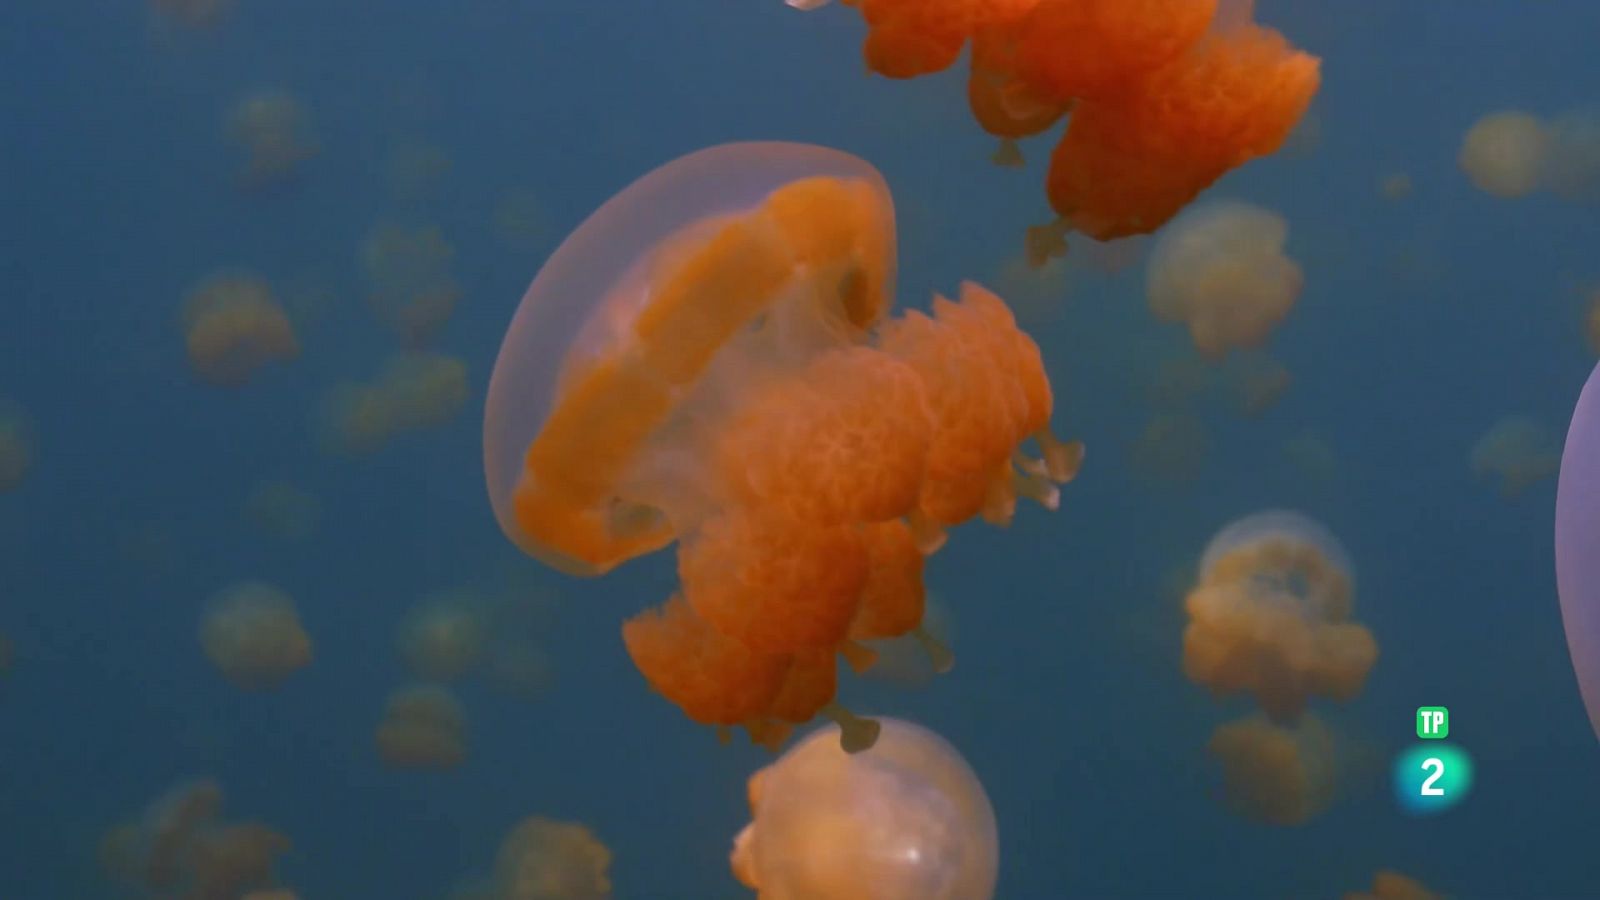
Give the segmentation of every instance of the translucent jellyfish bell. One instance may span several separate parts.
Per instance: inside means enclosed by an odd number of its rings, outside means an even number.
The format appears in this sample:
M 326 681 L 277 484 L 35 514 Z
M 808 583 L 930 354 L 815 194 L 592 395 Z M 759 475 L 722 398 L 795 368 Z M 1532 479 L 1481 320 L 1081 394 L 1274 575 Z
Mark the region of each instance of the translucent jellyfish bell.
M 906 721 L 884 718 L 880 737 L 873 748 L 851 755 L 840 748 L 836 726 L 818 729 L 752 778 L 749 787 L 754 821 L 739 834 L 731 860 L 736 876 L 765 900 L 795 900 L 824 897 L 834 900 L 986 900 L 994 895 L 998 864 L 998 838 L 992 807 L 980 782 L 956 749 L 933 732 Z
M 873 194 L 870 259 L 858 260 L 883 284 L 870 286 L 880 297 L 893 297 L 894 229 L 892 202 L 881 176 L 867 162 L 840 151 L 803 144 L 762 142 L 726 144 L 700 151 L 657 168 L 597 209 L 551 256 L 527 290 L 504 339 L 488 389 L 484 427 L 484 461 L 489 496 L 503 532 L 524 551 L 570 573 L 598 574 L 629 558 L 665 546 L 673 537 L 670 525 L 646 511 L 618 502 L 610 484 L 581 485 L 589 496 L 568 498 L 572 515 L 537 539 L 519 518 L 517 493 L 530 489 L 572 487 L 531 484 L 526 464 L 531 443 L 546 427 L 562 390 L 573 386 L 575 369 L 591 375 L 597 365 L 623 368 L 610 383 L 616 393 L 582 403 L 564 403 L 558 410 L 575 416 L 599 418 L 624 406 L 639 393 L 686 385 L 667 377 L 647 386 L 638 377 L 653 361 L 638 357 L 674 357 L 678 362 L 705 349 L 694 341 L 714 342 L 715 315 L 704 314 L 697 323 L 688 304 L 660 310 L 662 257 L 684 249 L 692 238 L 708 239 L 716 223 L 759 208 L 774 190 L 804 179 L 829 178 L 864 186 Z M 607 456 L 635 451 L 649 434 L 628 431 L 645 417 L 613 414 L 610 420 L 566 423 L 602 432 L 612 440 L 594 445 L 590 478 L 617 459 Z M 748 285 L 747 272 L 716 271 L 734 286 Z M 661 317 L 679 314 L 647 335 L 646 312 Z M 640 353 L 618 359 L 616 352 L 637 347 Z M 644 378 L 655 379 L 662 374 L 657 366 Z M 728 260 L 752 258 L 729 253 Z
M 1571 659 L 1592 726 L 1600 737 L 1600 367 L 1596 368 L 1585 384 L 1572 416 L 1561 461 L 1555 512 L 1555 552 L 1558 587 L 1562 616 Z
M 1316 553 L 1335 571 L 1343 574 L 1347 589 L 1353 588 L 1354 570 L 1348 554 L 1338 539 L 1324 526 L 1304 514 L 1289 510 L 1265 510 L 1238 519 L 1216 533 L 1205 549 L 1200 565 L 1200 578 L 1205 581 L 1213 574 L 1219 562 L 1237 550 L 1263 546 L 1273 541 L 1286 542 Z

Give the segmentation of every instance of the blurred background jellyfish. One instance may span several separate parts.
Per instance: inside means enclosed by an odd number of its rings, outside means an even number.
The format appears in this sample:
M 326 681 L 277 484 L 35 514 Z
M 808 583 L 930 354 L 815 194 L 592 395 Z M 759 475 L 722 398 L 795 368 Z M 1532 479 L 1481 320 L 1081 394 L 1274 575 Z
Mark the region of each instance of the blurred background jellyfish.
M 1063 250 L 1065 233 L 1075 230 L 1100 241 L 1153 232 L 1229 170 L 1280 149 L 1307 111 L 1320 83 L 1319 60 L 1290 46 L 1280 33 L 1253 21 L 1253 3 L 1209 0 L 1005 0 L 873 0 L 858 5 L 869 29 L 862 50 L 869 70 L 891 78 L 911 78 L 948 69 L 971 39 L 968 105 L 979 125 L 1002 142 L 994 162 L 1015 167 L 1024 161 L 1015 141 L 1048 131 L 1065 115 L 1069 121 L 1051 159 L 1045 190 L 1059 221 L 1029 231 L 1029 257 L 1037 264 Z
M 502 530 L 522 550 L 568 573 L 593 576 L 677 541 L 681 592 L 623 625 L 628 654 L 652 686 L 698 723 L 745 727 L 755 740 L 772 745 L 820 712 L 846 724 L 841 734 L 855 749 L 870 745 L 875 729 L 834 704 L 837 655 L 861 671 L 874 661 L 862 642 L 918 632 L 923 614 L 922 558 L 943 544 L 947 528 L 976 517 L 1001 525 L 1011 520 L 1020 497 L 1053 509 L 1082 460 L 1082 445 L 1061 442 L 1049 432 L 1052 396 L 1038 351 L 999 298 L 969 282 L 955 301 L 936 297 L 932 312 L 883 321 L 893 298 L 895 235 L 892 203 L 881 177 L 867 162 L 837 151 L 799 144 L 761 143 L 717 146 L 664 165 L 612 199 L 567 239 L 530 286 L 505 337 L 490 384 L 484 424 L 485 469 L 490 498 Z M 1044 458 L 1028 457 L 1019 446 L 1031 437 Z
M 1594 732 L 1600 738 L 1600 366 L 1590 374 L 1575 406 L 1561 458 L 1555 513 L 1555 552 L 1557 580 L 1563 624 L 1572 663 Z
M 321 404 L 319 429 L 322 446 L 330 452 L 352 455 L 373 453 L 383 448 L 389 441 L 404 434 L 442 427 L 454 419 L 465 405 L 471 391 L 464 362 L 457 357 L 420 351 L 409 351 L 392 357 L 373 381 L 339 384 L 327 392 Z
M 1289 229 L 1282 215 L 1242 202 L 1218 202 L 1186 212 L 1158 237 L 1148 263 L 1147 296 L 1152 312 L 1163 321 L 1186 323 L 1196 349 L 1207 358 L 1219 359 L 1231 350 L 1261 347 L 1294 306 L 1304 282 L 1300 266 L 1283 252 Z
M 295 175 L 302 163 L 318 155 L 321 147 L 313 132 L 309 116 L 297 98 L 283 90 L 267 89 L 247 95 L 236 103 L 227 116 L 225 131 L 228 139 L 242 150 L 245 158 L 238 182 L 247 189 L 262 188 L 287 181 Z
M 312 645 L 289 595 L 274 586 L 260 582 L 246 581 L 229 586 L 213 597 L 202 619 L 200 640 L 206 656 L 230 682 L 245 690 L 269 690 L 278 686 L 291 674 L 309 664 L 312 658 Z
M 1225 382 L 1232 397 L 1233 406 L 1240 415 L 1249 418 L 1258 418 L 1277 405 L 1292 386 L 1293 376 L 1287 367 L 1279 361 L 1261 353 L 1247 353 L 1232 356 L 1225 370 Z
M 244 514 L 247 521 L 262 533 L 276 539 L 291 542 L 303 542 L 315 536 L 321 515 L 321 500 L 315 495 L 287 481 L 261 481 L 252 488 L 244 503 Z
M 1347 892 L 1341 900 L 1444 900 L 1444 895 L 1432 891 L 1419 880 L 1391 870 L 1384 869 L 1375 873 L 1371 889 Z
M 1377 644 L 1368 628 L 1349 621 L 1354 596 L 1352 567 L 1342 546 L 1326 528 L 1298 513 L 1275 510 L 1252 514 L 1225 527 L 1210 542 L 1201 561 L 1198 582 L 1185 599 L 1189 622 L 1183 636 L 1183 668 L 1190 680 L 1222 695 L 1243 691 L 1253 696 L 1265 713 L 1276 721 L 1294 721 L 1314 695 L 1345 702 L 1358 695 L 1377 656 Z
M 22 482 L 32 465 L 34 454 L 33 428 L 26 414 L 18 404 L 0 396 L 0 494 L 16 489 Z
M 1561 452 L 1556 436 L 1551 428 L 1536 418 L 1524 415 L 1511 415 L 1500 419 L 1473 444 L 1469 458 L 1472 470 L 1479 479 L 1497 480 L 1499 491 L 1505 498 L 1515 498 L 1529 487 L 1555 474 L 1560 464 Z
M 1464 135 L 1457 162 L 1476 188 L 1493 196 L 1505 199 L 1519 198 L 1533 193 L 1540 186 L 1542 169 L 1550 141 L 1549 129 L 1544 121 L 1531 113 L 1509 110 L 1487 114 L 1476 121 Z
M 449 320 L 460 298 L 461 287 L 450 272 L 455 250 L 437 225 L 409 226 L 381 221 L 370 230 L 361 246 L 360 260 L 368 285 L 368 303 L 380 321 L 393 331 L 405 347 L 418 347 L 431 341 Z
M 271 362 L 289 360 L 299 356 L 300 348 L 292 324 L 265 281 L 249 273 L 217 273 L 202 281 L 188 293 L 182 309 L 182 321 L 190 364 L 198 377 L 211 384 L 224 387 L 239 387 L 245 384 L 259 368 Z
M 833 900 L 986 900 L 994 895 L 998 871 L 998 837 L 994 814 L 984 788 L 958 751 L 938 735 L 911 722 L 882 718 L 882 733 L 871 750 L 849 755 L 840 749 L 836 726 L 825 726 L 795 744 L 777 761 L 752 775 L 747 786 L 753 821 L 737 835 L 730 862 L 736 878 L 763 898 L 829 898 Z
M 213 779 L 199 779 L 181 783 L 153 802 L 137 820 L 114 827 L 101 843 L 100 860 L 107 873 L 126 885 L 176 900 L 235 900 L 253 890 L 275 885 L 274 861 L 291 847 L 289 839 L 269 826 L 256 822 L 228 823 L 220 819 L 224 793 Z
M 449 769 L 460 765 L 466 757 L 466 718 L 464 710 L 454 694 L 442 686 L 427 684 L 405 686 L 393 692 L 386 701 L 383 717 L 374 733 L 379 755 L 385 764 L 398 769 Z
M 1337 765 L 1333 734 L 1315 715 L 1305 714 L 1293 726 L 1282 726 L 1257 715 L 1221 725 L 1214 730 L 1208 748 L 1221 766 L 1225 798 L 1229 806 L 1244 817 L 1274 825 L 1290 826 L 1303 824 L 1323 811 L 1331 801 L 1336 783 Z
M 612 852 L 585 825 L 532 816 L 520 822 L 503 840 L 496 861 L 495 900 L 610 900 L 612 888 L 609 874 Z
M 397 646 L 402 660 L 412 675 L 426 681 L 444 682 L 460 678 L 476 667 L 482 660 L 486 638 L 484 617 L 479 598 L 469 591 L 456 590 L 431 595 L 404 617 L 397 638 Z

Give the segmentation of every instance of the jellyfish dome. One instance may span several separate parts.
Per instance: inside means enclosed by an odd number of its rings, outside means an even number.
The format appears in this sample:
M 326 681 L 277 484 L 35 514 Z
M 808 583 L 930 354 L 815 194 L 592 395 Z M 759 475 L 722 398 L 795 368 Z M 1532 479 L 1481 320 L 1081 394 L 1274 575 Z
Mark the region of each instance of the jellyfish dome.
M 706 149 L 661 167 L 601 207 L 552 256 L 526 293 L 506 335 L 490 382 L 484 424 L 485 470 L 490 497 L 503 531 L 524 551 L 570 574 L 594 575 L 676 542 L 682 592 L 623 626 L 629 654 L 651 685 L 700 723 L 743 727 L 770 745 L 821 711 L 846 724 L 852 747 L 868 746 L 873 730 L 832 707 L 837 655 L 861 672 L 874 661 L 863 642 L 917 633 L 924 610 L 923 557 L 942 546 L 949 528 L 974 518 L 1005 525 L 1023 497 L 1053 510 L 1084 451 L 1051 435 L 1052 394 L 1039 351 L 998 296 L 966 283 L 955 301 L 936 297 L 931 311 L 889 319 L 895 269 L 894 209 L 886 186 L 870 164 L 837 150 L 787 143 L 743 143 Z M 1020 451 L 1031 439 L 1042 459 Z
M 1561 460 L 1555 512 L 1555 553 L 1558 589 L 1564 629 L 1580 690 L 1594 731 L 1600 737 L 1600 367 L 1595 368 L 1580 395 L 1571 419 Z
M 984 900 L 994 895 L 998 868 L 998 838 L 994 814 L 983 786 L 957 750 L 935 733 L 907 721 L 883 719 L 880 739 L 870 750 L 852 755 L 841 751 L 832 726 L 814 732 L 748 781 L 753 821 L 738 835 L 730 861 L 736 877 L 766 900 L 827 897 L 833 900 Z

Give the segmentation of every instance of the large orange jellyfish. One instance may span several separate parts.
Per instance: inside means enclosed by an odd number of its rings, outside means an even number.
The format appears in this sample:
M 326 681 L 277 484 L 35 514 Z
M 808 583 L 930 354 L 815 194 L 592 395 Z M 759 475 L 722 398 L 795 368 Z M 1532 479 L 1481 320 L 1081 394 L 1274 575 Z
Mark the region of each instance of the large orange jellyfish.
M 1037 348 L 998 297 L 975 284 L 964 284 L 957 301 L 936 297 L 932 310 L 886 321 L 894 280 L 895 237 L 892 201 L 880 175 L 865 161 L 824 147 L 749 142 L 710 148 L 663 166 L 608 202 L 558 249 L 529 288 L 504 340 L 489 388 L 484 430 L 486 483 L 504 533 L 527 553 L 571 574 L 595 575 L 677 541 L 681 590 L 660 607 L 628 620 L 622 632 L 631 657 L 652 686 L 700 723 L 747 727 L 753 738 L 773 744 L 821 711 L 848 725 L 843 732 L 853 747 L 870 746 L 875 728 L 834 705 L 837 654 L 860 670 L 873 658 L 860 642 L 917 632 L 923 613 L 922 559 L 944 543 L 946 529 L 974 517 L 1005 524 L 1022 496 L 1052 508 L 1081 461 L 1082 445 L 1058 441 L 1048 430 L 1053 398 Z M 1026 457 L 1019 446 L 1031 437 L 1044 458 Z
M 1254 22 L 1254 0 L 845 0 L 860 11 L 868 27 L 863 53 L 870 70 L 891 78 L 909 78 L 942 70 L 955 63 L 969 38 L 972 44 L 968 99 L 975 120 L 1003 143 L 995 161 L 1008 166 L 1022 162 L 1014 140 L 1046 131 L 1065 114 L 1071 119 L 1052 156 L 1045 188 L 1059 221 L 1029 233 L 1035 262 L 1060 251 L 1063 236 L 1074 229 L 1100 241 L 1155 231 L 1222 175 L 1252 159 L 1277 152 L 1305 113 L 1320 84 L 1319 59 L 1292 47 L 1279 32 Z M 805 9 L 822 4 L 790 2 Z
M 737 878 L 764 899 L 825 898 L 832 900 L 888 900 L 895 897 L 922 900 L 984 900 L 993 896 L 998 870 L 998 837 L 994 814 L 983 786 L 957 750 L 933 732 L 908 722 L 884 719 L 881 739 L 867 752 L 849 755 L 840 751 L 831 727 L 817 730 L 749 779 L 748 792 L 753 821 L 738 834 L 730 862 Z

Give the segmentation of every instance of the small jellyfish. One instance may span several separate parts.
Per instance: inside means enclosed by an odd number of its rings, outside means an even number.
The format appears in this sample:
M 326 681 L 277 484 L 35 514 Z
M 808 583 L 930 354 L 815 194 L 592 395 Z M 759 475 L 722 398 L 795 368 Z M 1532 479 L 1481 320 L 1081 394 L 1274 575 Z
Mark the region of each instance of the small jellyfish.
M 609 873 L 613 853 L 583 824 L 563 822 L 534 816 L 521 821 L 503 840 L 496 861 L 496 900 L 608 900 L 613 895 Z
M 283 90 L 269 89 L 250 94 L 238 101 L 228 115 L 225 129 L 228 139 L 244 150 L 245 162 L 239 174 L 239 184 L 248 189 L 256 189 L 288 180 L 297 172 L 301 164 L 319 154 L 322 149 L 312 131 L 308 114 L 296 98 Z
M 476 667 L 483 657 L 486 638 L 485 623 L 478 598 L 471 591 L 447 591 L 430 597 L 409 613 L 401 623 L 397 643 L 401 658 L 412 675 L 423 680 L 443 682 L 460 678 Z
M 557 250 L 531 285 L 506 335 L 489 388 L 484 424 L 485 474 L 495 514 L 507 536 L 527 553 L 571 574 L 594 575 L 676 542 L 681 590 L 661 607 L 628 620 L 622 633 L 631 657 L 651 686 L 702 724 L 744 727 L 769 746 L 819 713 L 842 721 L 853 747 L 870 744 L 871 728 L 834 704 L 837 655 L 859 670 L 871 664 L 859 641 L 914 633 L 923 613 L 922 556 L 937 551 L 951 527 L 974 518 L 1005 525 L 1025 498 L 1052 510 L 1083 459 L 1082 444 L 1061 442 L 1049 430 L 1053 399 L 1039 352 L 999 297 L 969 282 L 954 300 L 936 297 L 931 310 L 888 319 L 894 273 L 894 210 L 880 175 L 862 160 L 824 147 L 771 143 L 718 146 L 667 164 L 608 202 Z M 1043 458 L 1022 452 L 1031 439 Z
M 1305 714 L 1290 728 L 1257 716 L 1229 722 L 1214 729 L 1208 749 L 1221 765 L 1226 802 L 1242 816 L 1274 825 L 1290 826 L 1303 824 L 1322 812 L 1332 800 L 1338 772 L 1333 734 L 1315 715 Z
M 735 877 L 764 899 L 825 898 L 832 900 L 986 900 L 994 895 L 998 871 L 998 838 L 994 814 L 984 788 L 958 751 L 938 735 L 910 722 L 884 718 L 880 737 L 871 749 L 854 755 L 842 752 L 834 725 L 815 731 L 750 778 L 748 788 L 753 821 L 738 834 L 730 860 Z
M 200 640 L 206 655 L 230 682 L 245 690 L 269 690 L 278 686 L 291 674 L 309 664 L 312 658 L 312 645 L 290 597 L 280 589 L 266 583 L 246 581 L 234 584 L 215 595 L 203 617 L 200 629 Z
M 1575 406 L 1561 457 L 1555 512 L 1555 560 L 1560 607 L 1570 656 L 1595 735 L 1600 738 L 1600 366 L 1588 378 Z
M 1326 696 L 1344 703 L 1358 695 L 1379 651 L 1370 630 L 1349 620 L 1355 587 L 1349 558 L 1335 537 L 1319 524 L 1298 513 L 1274 510 L 1252 514 L 1223 528 L 1209 543 L 1201 562 L 1198 582 L 1184 602 L 1190 621 L 1184 632 L 1183 668 L 1190 680 L 1223 694 L 1247 691 L 1273 720 L 1291 721 L 1300 715 L 1311 696 Z
M 245 384 L 259 368 L 270 362 L 290 360 L 298 356 L 300 349 L 292 324 L 265 281 L 248 273 L 220 273 L 207 278 L 190 291 L 185 300 L 181 318 L 191 367 L 202 380 L 221 387 L 239 387 Z
M 1539 188 L 1550 142 L 1550 132 L 1547 123 L 1533 114 L 1520 111 L 1500 111 L 1483 116 L 1472 125 L 1465 135 L 1458 157 L 1460 167 L 1477 188 L 1498 198 L 1511 199 L 1527 196 Z
M 291 483 L 283 481 L 262 481 L 254 486 L 245 500 L 244 515 L 251 524 L 268 536 L 288 542 L 302 542 L 311 539 L 316 533 L 321 513 L 321 502 L 317 496 Z
M 466 714 L 453 693 L 441 686 L 420 684 L 398 689 L 387 699 L 383 717 L 375 731 L 375 740 L 380 757 L 389 766 L 402 769 L 449 769 L 460 765 L 466 757 Z
M 289 839 L 269 826 L 254 822 L 232 823 L 220 820 L 224 793 L 213 779 L 197 779 L 181 783 L 153 802 L 138 820 L 114 827 L 102 841 L 99 855 L 103 867 L 117 880 L 160 896 L 194 900 L 232 900 L 259 888 L 269 888 L 275 883 L 274 864 L 277 857 L 291 848 Z
M 19 405 L 0 396 L 0 494 L 16 489 L 20 485 L 32 466 L 34 455 L 34 440 L 31 422 Z
M 1434 892 L 1416 879 L 1394 871 L 1384 869 L 1375 873 L 1372 886 L 1369 890 L 1348 892 L 1343 895 L 1343 900 L 1444 900 L 1444 895 Z
M 402 434 L 442 427 L 454 419 L 465 405 L 471 391 L 465 363 L 457 357 L 410 350 L 392 358 L 373 381 L 338 384 L 324 395 L 320 411 L 319 428 L 322 446 L 330 452 L 351 455 L 371 454 Z
M 1471 450 L 1469 460 L 1475 476 L 1481 479 L 1498 479 L 1500 495 L 1509 499 L 1519 496 L 1529 487 L 1555 474 L 1560 464 L 1561 451 L 1553 430 L 1536 418 L 1524 415 L 1511 415 L 1501 419 L 1476 441 Z
M 1283 252 L 1288 232 L 1287 222 L 1277 213 L 1244 203 L 1224 202 L 1198 208 L 1184 214 L 1159 237 L 1149 260 L 1146 294 L 1152 311 L 1160 320 L 1186 323 L 1196 349 L 1207 358 L 1219 359 L 1232 350 L 1261 347 L 1294 306 L 1304 282 L 1300 266 Z
M 369 286 L 368 301 L 375 314 L 407 347 L 417 347 L 428 343 L 440 332 L 453 314 L 462 290 L 450 271 L 455 251 L 437 225 L 411 226 L 380 222 L 368 233 L 361 247 L 361 264 Z

